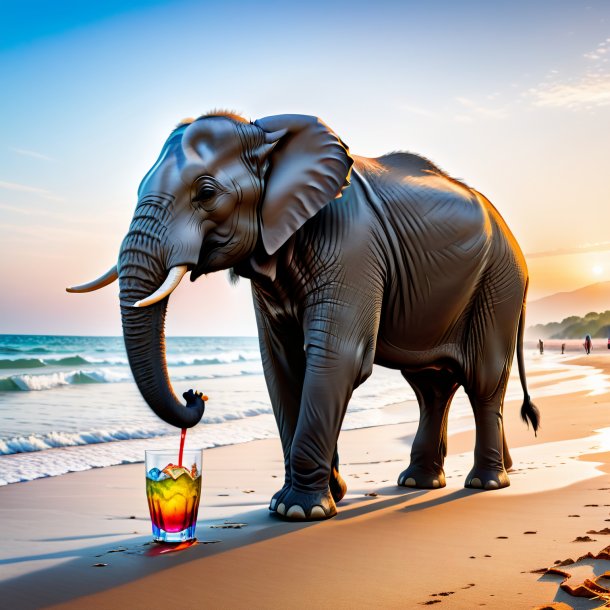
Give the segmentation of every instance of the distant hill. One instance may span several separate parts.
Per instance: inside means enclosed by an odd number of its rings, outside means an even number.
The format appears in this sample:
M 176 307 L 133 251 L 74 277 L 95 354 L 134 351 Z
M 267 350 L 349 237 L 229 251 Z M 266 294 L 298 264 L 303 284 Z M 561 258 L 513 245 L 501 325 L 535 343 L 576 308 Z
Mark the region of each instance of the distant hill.
M 594 338 L 610 338 L 610 310 L 599 313 L 593 312 L 587 313 L 584 317 L 574 316 L 570 316 L 564 319 L 560 322 L 554 322 L 528 327 L 527 332 L 528 338 L 553 339 L 583 339 L 587 334 Z
M 570 292 L 561 292 L 533 301 L 528 301 L 527 308 L 526 323 L 528 328 L 534 325 L 557 322 L 571 316 L 584 316 L 591 312 L 604 312 L 610 309 L 610 281 L 593 284 Z

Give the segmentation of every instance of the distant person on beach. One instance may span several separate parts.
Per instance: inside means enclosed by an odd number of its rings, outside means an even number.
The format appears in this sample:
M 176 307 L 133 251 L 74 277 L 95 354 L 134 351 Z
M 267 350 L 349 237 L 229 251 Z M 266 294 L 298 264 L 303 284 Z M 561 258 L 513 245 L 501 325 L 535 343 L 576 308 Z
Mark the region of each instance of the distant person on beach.
M 610 338 L 608 338 L 608 348 L 610 351 Z
M 585 339 L 584 344 L 583 343 L 587 355 L 589 355 L 591 351 L 592 345 L 592 341 L 590 335 L 586 335 Z
M 563 343 L 561 345 L 561 354 L 564 355 L 565 353 L 565 349 L 566 345 L 567 344 Z M 610 343 L 610 340 L 609 341 Z M 610 350 L 610 347 L 609 348 Z
M 544 352 L 544 344 L 542 340 L 540 339 L 539 338 L 538 345 L 540 354 L 541 356 Z

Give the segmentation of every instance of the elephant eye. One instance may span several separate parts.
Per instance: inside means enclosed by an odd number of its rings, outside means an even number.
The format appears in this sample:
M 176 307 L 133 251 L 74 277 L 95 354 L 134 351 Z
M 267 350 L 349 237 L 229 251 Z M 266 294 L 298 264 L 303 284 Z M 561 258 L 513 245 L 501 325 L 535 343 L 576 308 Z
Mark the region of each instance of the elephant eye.
M 193 200 L 197 202 L 206 202 L 213 198 L 216 193 L 216 189 L 209 185 L 203 185 L 197 192 L 196 196 Z

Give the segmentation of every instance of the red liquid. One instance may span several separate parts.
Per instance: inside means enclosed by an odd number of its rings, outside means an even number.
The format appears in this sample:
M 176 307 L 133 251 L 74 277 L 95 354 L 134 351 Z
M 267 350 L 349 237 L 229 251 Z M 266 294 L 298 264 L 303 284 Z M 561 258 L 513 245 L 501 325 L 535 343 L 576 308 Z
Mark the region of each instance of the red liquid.
M 180 444 L 179 453 L 179 459 L 178 464 L 181 468 L 182 467 L 182 463 L 184 446 L 187 429 L 182 429 L 181 432 Z

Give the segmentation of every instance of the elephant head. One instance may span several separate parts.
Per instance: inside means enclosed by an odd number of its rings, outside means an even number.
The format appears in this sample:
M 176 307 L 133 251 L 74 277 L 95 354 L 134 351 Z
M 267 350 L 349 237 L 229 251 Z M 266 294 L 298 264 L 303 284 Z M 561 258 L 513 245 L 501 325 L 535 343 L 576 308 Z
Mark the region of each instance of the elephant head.
M 169 136 L 158 159 L 139 185 L 136 209 L 128 232 L 121 246 L 118 265 L 96 281 L 68 289 L 71 293 L 95 290 L 119 278 L 123 332 L 129 363 L 140 392 L 157 415 L 170 424 L 182 428 L 194 426 L 202 418 L 204 405 L 198 393 L 186 392 L 187 408 L 176 397 L 169 379 L 165 356 L 164 322 L 169 295 L 188 270 L 192 282 L 203 274 L 233 267 L 255 257 L 260 261 L 273 256 L 304 223 L 341 192 L 348 181 L 352 163 L 347 146 L 318 118 L 301 115 L 281 115 L 269 117 L 250 123 L 232 114 L 216 113 L 180 123 Z

